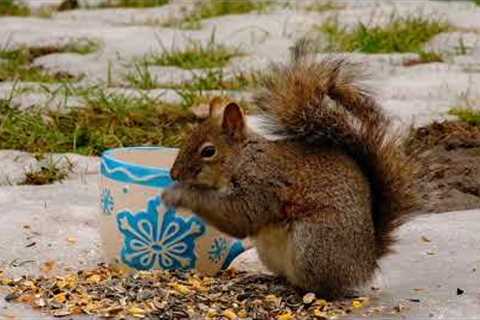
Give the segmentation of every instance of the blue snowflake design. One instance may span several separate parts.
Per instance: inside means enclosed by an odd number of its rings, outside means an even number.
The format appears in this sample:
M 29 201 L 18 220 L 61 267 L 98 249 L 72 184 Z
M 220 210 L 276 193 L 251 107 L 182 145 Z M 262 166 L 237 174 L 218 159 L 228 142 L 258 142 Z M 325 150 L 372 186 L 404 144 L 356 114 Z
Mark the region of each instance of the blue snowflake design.
M 227 242 L 225 238 L 221 237 L 214 239 L 214 241 L 209 250 L 208 253 L 209 260 L 215 263 L 218 263 L 225 255 L 227 251 Z
M 195 243 L 197 239 L 205 233 L 205 225 L 198 217 L 194 216 L 187 218 L 177 215 L 174 209 L 168 209 L 161 220 L 158 209 L 161 205 L 161 201 L 159 195 L 148 201 L 148 206 L 146 211 L 141 211 L 134 214 L 128 210 L 117 213 L 117 221 L 118 227 L 123 236 L 124 243 L 121 253 L 122 261 L 131 267 L 140 270 L 149 270 L 153 268 L 157 269 L 172 270 L 178 269 L 187 270 L 194 268 L 196 264 L 197 257 L 195 251 Z
M 101 204 L 102 212 L 106 215 L 110 215 L 113 213 L 114 205 L 114 200 L 109 189 L 103 189 L 101 195 Z

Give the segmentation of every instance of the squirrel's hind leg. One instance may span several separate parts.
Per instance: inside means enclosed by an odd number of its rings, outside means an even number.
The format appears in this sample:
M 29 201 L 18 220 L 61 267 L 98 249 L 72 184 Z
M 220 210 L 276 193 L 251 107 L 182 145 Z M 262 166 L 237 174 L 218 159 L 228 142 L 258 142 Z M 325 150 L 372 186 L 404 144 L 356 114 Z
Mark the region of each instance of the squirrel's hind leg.
M 344 226 L 340 221 L 343 217 L 332 214 L 331 218 L 337 220 L 333 223 L 329 223 L 327 215 L 323 214 L 319 216 L 314 216 L 297 220 L 293 224 L 289 234 L 291 250 L 294 254 L 292 258 L 292 268 L 286 277 L 292 284 L 307 291 L 315 292 L 325 298 L 339 298 L 351 295 L 357 287 L 370 280 L 377 266 L 373 245 L 373 235 L 363 230 L 353 230 Z M 343 221 L 348 223 L 348 218 Z

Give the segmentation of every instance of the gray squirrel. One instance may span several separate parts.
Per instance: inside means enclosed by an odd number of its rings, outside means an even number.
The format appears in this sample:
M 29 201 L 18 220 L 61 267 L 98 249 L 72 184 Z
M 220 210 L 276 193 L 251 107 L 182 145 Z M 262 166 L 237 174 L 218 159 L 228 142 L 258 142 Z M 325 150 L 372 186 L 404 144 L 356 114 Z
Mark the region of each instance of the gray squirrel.
M 177 183 L 164 191 L 162 197 L 166 205 L 190 209 L 222 232 L 238 238 L 251 238 L 264 265 L 273 272 L 284 277 L 293 285 L 329 298 L 344 296 L 354 288 L 370 280 L 378 266 L 378 260 L 390 252 L 394 240 L 393 231 L 410 217 L 418 202 L 413 184 L 417 164 L 402 152 L 399 136 L 390 133 L 391 122 L 371 95 L 356 82 L 362 75 L 357 66 L 343 59 L 328 58 L 318 63 L 308 57 L 305 43 L 300 43 L 294 48 L 290 63 L 274 65 L 260 81 L 254 102 L 261 111 L 270 133 L 284 138 L 271 141 L 253 131 L 246 125 L 246 116 L 238 104 L 217 98 L 211 100 L 209 116 L 195 128 L 182 147 L 171 170 L 171 176 Z

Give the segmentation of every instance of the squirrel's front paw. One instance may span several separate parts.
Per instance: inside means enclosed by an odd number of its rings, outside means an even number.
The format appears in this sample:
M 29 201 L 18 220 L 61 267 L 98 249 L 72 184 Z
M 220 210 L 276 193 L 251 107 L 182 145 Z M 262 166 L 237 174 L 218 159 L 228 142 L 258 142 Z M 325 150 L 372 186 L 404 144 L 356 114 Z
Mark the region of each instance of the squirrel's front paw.
M 164 190 L 161 196 L 165 206 L 170 207 L 176 207 L 180 205 L 181 196 L 182 194 L 182 190 L 180 186 L 176 185 L 173 186 L 168 188 Z

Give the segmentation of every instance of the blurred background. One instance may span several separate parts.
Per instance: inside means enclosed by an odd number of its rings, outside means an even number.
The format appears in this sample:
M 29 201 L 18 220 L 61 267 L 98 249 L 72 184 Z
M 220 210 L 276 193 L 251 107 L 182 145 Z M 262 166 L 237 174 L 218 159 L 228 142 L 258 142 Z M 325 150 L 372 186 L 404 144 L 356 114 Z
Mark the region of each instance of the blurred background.
M 249 99 L 256 82 L 270 62 L 287 61 L 290 47 L 301 38 L 307 37 L 313 41 L 318 59 L 331 54 L 343 55 L 365 66 L 371 76 L 368 82 L 378 95 L 383 106 L 403 129 L 426 127 L 421 131 L 411 131 L 411 146 L 423 145 L 430 152 L 446 136 L 468 132 L 470 141 L 475 140 L 480 120 L 477 106 L 480 90 L 480 1 L 429 1 L 425 0 L 377 1 L 338 1 L 328 0 L 296 1 L 240 0 L 0 0 L 0 151 L 4 169 L 0 169 L 0 184 L 46 184 L 95 173 L 98 156 L 107 148 L 137 145 L 179 146 L 189 127 L 199 121 L 205 114 L 205 102 L 213 95 L 230 95 L 252 113 L 256 112 Z M 480 189 L 479 184 L 441 181 L 457 188 L 458 201 L 447 200 L 454 207 L 472 207 L 479 203 Z M 425 174 L 431 181 L 436 163 L 429 155 Z M 462 165 L 472 162 L 472 155 L 461 155 Z M 440 128 L 430 126 L 434 121 L 450 120 Z M 428 198 L 433 190 L 426 188 L 425 193 Z M 478 172 L 478 167 L 467 172 Z
M 455 139 L 474 141 L 478 134 L 480 81 L 480 1 L 429 1 L 425 0 L 373 1 L 338 1 L 328 0 L 282 1 L 260 0 L 0 0 L 0 151 L 0 161 L 5 166 L 0 171 L 0 184 L 47 184 L 97 173 L 97 157 L 108 148 L 137 145 L 179 146 L 188 129 L 205 115 L 206 100 L 215 95 L 230 95 L 253 114 L 255 107 L 248 102 L 255 84 L 269 63 L 287 61 L 290 47 L 299 39 L 305 37 L 313 40 L 318 59 L 331 54 L 342 55 L 362 64 L 372 77 L 367 81 L 378 95 L 382 105 L 403 129 L 426 127 L 410 133 L 410 146 L 424 146 L 425 151 L 434 152 L 452 162 L 451 156 L 431 149 L 438 143 L 446 143 L 443 138 L 460 135 Z M 468 166 L 468 186 L 460 177 L 461 170 L 452 175 L 454 181 L 439 183 L 456 187 L 457 201 L 445 200 L 452 208 L 475 207 L 480 201 L 480 187 L 471 171 L 479 174 L 480 168 L 471 168 L 475 155 L 462 155 L 459 160 L 457 152 L 454 160 Z M 430 183 L 439 162 L 428 155 L 425 160 L 425 183 Z M 431 197 L 437 185 L 425 189 L 425 197 Z M 449 119 L 438 128 L 431 123 Z
M 228 95 L 238 101 L 252 116 L 256 113 L 250 97 L 270 62 L 286 62 L 293 43 L 303 38 L 311 39 L 316 60 L 331 55 L 341 55 L 364 66 L 371 76 L 365 81 L 377 95 L 380 103 L 393 118 L 397 127 L 405 132 L 405 151 L 417 158 L 422 167 L 415 184 L 419 186 L 425 212 L 444 213 L 420 219 L 400 230 L 399 251 L 389 261 L 386 300 L 395 314 L 402 312 L 404 303 L 408 302 L 423 310 L 420 316 L 410 318 L 478 318 L 478 212 L 480 197 L 480 1 L 378 0 L 197 0 L 0 0 L 0 218 L 0 270 L 13 276 L 74 270 L 94 266 L 103 260 L 100 246 L 98 214 L 100 210 L 99 174 L 101 152 L 110 148 L 145 145 L 179 147 L 190 127 L 205 118 L 206 102 L 214 95 Z M 0 298 L 0 317 L 26 319 L 39 318 L 30 309 L 6 302 Z M 420 282 L 428 289 L 418 288 Z M 466 212 L 447 212 L 474 209 Z

